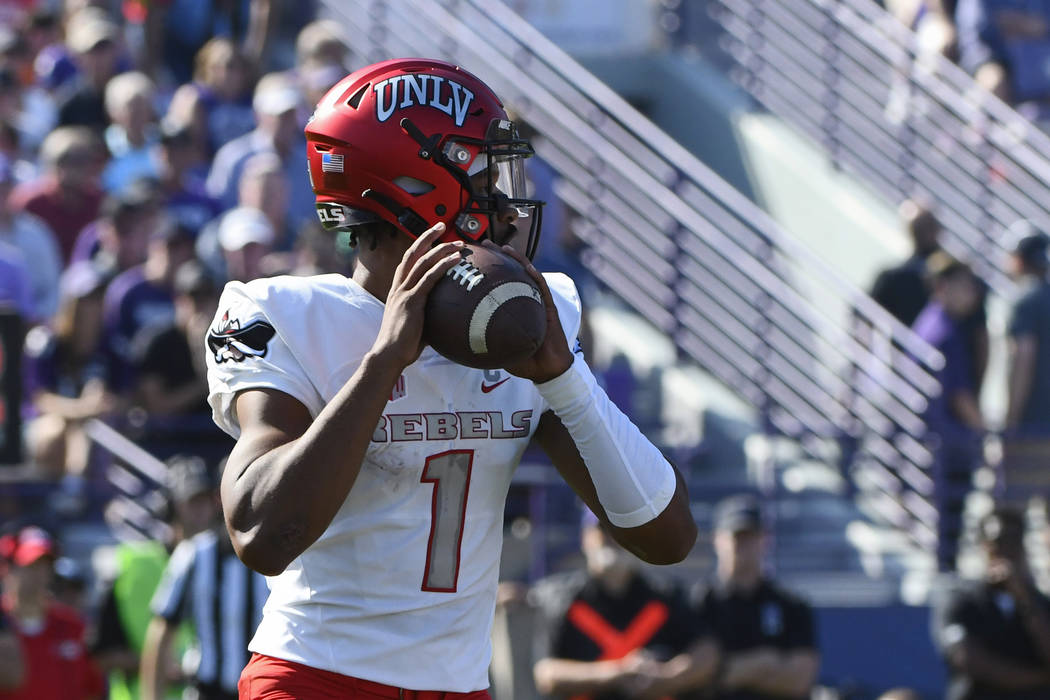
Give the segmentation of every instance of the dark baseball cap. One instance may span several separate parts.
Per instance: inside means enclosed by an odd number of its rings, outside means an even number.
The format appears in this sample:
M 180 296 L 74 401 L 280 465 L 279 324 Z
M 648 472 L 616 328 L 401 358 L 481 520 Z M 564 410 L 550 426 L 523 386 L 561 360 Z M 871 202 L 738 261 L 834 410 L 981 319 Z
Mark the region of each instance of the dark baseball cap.
M 1011 252 L 1027 264 L 1039 266 L 1046 266 L 1048 262 L 1047 252 L 1050 247 L 1050 237 L 1040 226 L 1029 220 L 1021 220 L 1011 226 L 1010 230 L 1015 236 L 1015 241 Z
M 714 515 L 714 529 L 730 532 L 759 531 L 764 529 L 760 505 L 758 499 L 750 494 L 739 494 L 727 498 L 721 501 L 715 506 Z

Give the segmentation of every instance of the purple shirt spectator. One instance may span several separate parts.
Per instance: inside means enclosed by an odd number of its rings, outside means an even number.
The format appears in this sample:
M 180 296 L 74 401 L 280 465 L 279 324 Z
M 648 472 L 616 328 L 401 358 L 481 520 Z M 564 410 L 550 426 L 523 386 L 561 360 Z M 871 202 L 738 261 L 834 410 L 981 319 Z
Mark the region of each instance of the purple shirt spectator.
M 943 368 L 935 373 L 935 378 L 941 383 L 942 392 L 931 401 L 925 416 L 930 431 L 946 436 L 970 435 L 974 432 L 962 423 L 952 412 L 949 402 L 953 395 L 961 391 L 975 392 L 973 362 L 966 336 L 960 324 L 949 316 L 942 305 L 934 301 L 925 307 L 916 320 L 912 330 L 943 354 L 945 362 Z
M 107 289 L 103 304 L 103 323 L 105 332 L 106 353 L 112 387 L 119 392 L 130 387 L 133 380 L 132 363 L 132 344 L 137 333 L 148 326 L 156 325 L 171 325 L 174 321 L 174 304 L 171 292 L 146 279 L 141 265 L 126 271 L 114 278 Z
M 973 75 L 984 63 L 1000 63 L 1007 70 L 1011 99 L 1015 103 L 1050 99 L 1050 20 L 1050 0 L 959 0 L 955 15 L 959 40 L 960 64 Z
M 31 318 L 33 313 L 33 303 L 31 287 L 25 260 L 20 250 L 11 245 L 0 242 L 0 310 L 7 309 L 14 309 L 24 318 Z

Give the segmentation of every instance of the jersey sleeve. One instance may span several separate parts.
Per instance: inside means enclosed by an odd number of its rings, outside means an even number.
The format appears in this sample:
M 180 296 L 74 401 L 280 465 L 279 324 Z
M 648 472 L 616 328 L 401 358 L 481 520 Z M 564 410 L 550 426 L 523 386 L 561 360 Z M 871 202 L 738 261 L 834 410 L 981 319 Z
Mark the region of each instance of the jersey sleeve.
M 173 552 L 166 566 L 150 604 L 151 613 L 172 623 L 180 622 L 185 614 L 190 579 L 192 575 L 196 557 L 196 546 L 193 538 L 180 542 Z
M 227 285 L 220 299 L 217 315 L 208 332 L 206 344 L 209 392 L 208 399 L 216 424 L 233 437 L 238 437 L 240 430 L 234 408 L 234 399 L 238 391 L 254 388 L 266 388 L 278 390 L 300 400 L 314 416 L 323 408 L 324 403 L 299 361 L 282 335 L 280 325 L 252 295 L 248 285 L 234 282 Z
M 581 353 L 578 337 L 580 333 L 582 322 L 582 306 L 578 291 L 572 279 L 563 273 L 545 273 L 544 277 L 552 294 L 567 341 L 571 350 L 575 353 Z

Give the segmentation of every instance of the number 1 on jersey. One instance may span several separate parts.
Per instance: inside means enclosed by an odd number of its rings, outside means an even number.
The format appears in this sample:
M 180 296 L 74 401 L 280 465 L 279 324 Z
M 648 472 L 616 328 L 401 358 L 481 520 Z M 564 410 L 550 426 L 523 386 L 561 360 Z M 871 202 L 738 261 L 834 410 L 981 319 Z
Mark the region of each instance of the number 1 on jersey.
M 433 484 L 432 509 L 432 520 L 428 544 L 426 562 L 421 590 L 435 592 L 456 592 L 460 560 L 460 551 L 474 450 L 451 450 L 427 457 L 420 482 Z

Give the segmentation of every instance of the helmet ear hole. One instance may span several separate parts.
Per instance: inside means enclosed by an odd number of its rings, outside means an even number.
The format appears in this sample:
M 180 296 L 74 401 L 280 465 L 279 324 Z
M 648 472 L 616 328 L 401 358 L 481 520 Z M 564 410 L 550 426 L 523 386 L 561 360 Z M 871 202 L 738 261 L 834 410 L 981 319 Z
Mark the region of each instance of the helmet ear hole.
M 393 184 L 412 196 L 419 196 L 427 193 L 435 189 L 434 185 L 410 176 L 403 175 L 393 179 Z

